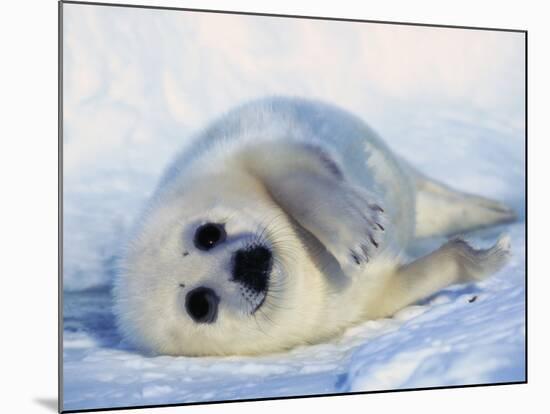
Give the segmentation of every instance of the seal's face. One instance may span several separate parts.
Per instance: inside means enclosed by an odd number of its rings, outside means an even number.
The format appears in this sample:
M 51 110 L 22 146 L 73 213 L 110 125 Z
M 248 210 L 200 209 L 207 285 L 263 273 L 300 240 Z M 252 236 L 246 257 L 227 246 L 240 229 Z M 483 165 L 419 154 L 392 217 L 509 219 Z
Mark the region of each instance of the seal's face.
M 229 281 L 238 285 L 238 295 L 244 301 L 240 306 L 245 313 L 254 314 L 262 306 L 268 293 L 273 264 L 273 253 L 268 241 L 263 238 L 262 233 L 258 234 L 240 235 L 250 239 L 244 242 L 238 242 L 237 250 L 230 252 Z M 198 286 L 186 294 L 185 301 L 185 309 L 189 316 L 197 323 L 215 323 L 217 319 L 218 307 L 220 300 L 218 293 L 212 288 L 205 286 Z M 207 222 L 196 227 L 193 239 L 194 247 L 199 250 L 216 254 L 212 249 L 220 248 L 227 240 L 226 223 Z M 189 252 L 183 253 L 186 257 Z
M 145 219 L 127 252 L 115 290 L 119 325 L 125 336 L 143 349 L 159 353 L 195 355 L 227 354 L 264 352 L 269 343 L 276 349 L 272 336 L 283 327 L 293 326 L 288 320 L 295 317 L 294 311 L 302 305 L 296 292 L 300 277 L 300 269 L 293 268 L 289 279 L 290 270 L 301 247 L 294 229 L 287 216 L 256 185 L 255 181 L 240 177 L 236 178 L 218 177 L 194 182 L 192 186 L 176 189 L 164 196 L 161 203 Z

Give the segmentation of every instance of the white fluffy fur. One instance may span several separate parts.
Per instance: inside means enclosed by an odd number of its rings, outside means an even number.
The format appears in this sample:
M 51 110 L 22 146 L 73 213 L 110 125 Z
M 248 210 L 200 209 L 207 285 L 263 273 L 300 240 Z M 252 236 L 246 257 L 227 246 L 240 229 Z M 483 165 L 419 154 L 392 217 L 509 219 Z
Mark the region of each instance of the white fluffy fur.
M 417 232 L 424 234 L 447 234 L 511 219 L 512 213 L 501 205 L 448 190 L 438 198 L 439 184 L 425 179 L 395 157 L 365 124 L 346 112 L 322 103 L 283 98 L 274 98 L 251 103 L 230 112 L 202 132 L 168 169 L 129 242 L 115 287 L 117 320 L 121 331 L 127 339 L 142 349 L 154 353 L 180 355 L 255 354 L 284 350 L 300 344 L 320 342 L 363 320 L 391 315 L 396 310 L 425 297 L 450 284 L 479 279 L 497 270 L 504 264 L 510 249 L 505 239 L 489 250 L 475 250 L 459 238 L 451 241 L 430 255 L 403 266 L 401 258 Z M 273 251 L 274 261 L 266 301 L 252 316 L 229 272 L 232 253 L 259 234 Z M 198 286 L 211 287 L 220 297 L 219 313 L 215 324 L 197 324 L 187 315 L 183 304 L 186 292 Z M 209 251 L 198 251 L 193 244 L 193 233 L 198 226 L 208 221 L 225 223 L 228 237 L 225 243 Z M 446 200 L 472 214 L 459 224 L 445 216 L 430 222 L 434 206 L 447 206 Z M 502 215 L 496 218 L 487 213 L 487 208 L 495 210 L 495 204 Z

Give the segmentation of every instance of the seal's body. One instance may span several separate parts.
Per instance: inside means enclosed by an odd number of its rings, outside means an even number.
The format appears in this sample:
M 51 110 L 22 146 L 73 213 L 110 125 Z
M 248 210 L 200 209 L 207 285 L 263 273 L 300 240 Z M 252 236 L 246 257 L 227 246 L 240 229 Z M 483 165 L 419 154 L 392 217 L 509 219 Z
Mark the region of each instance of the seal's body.
M 453 283 L 477 280 L 501 268 L 510 252 L 506 237 L 487 250 L 476 250 L 460 239 L 451 240 L 433 253 L 403 266 L 403 254 L 416 238 L 437 235 L 448 235 L 512 220 L 515 214 L 498 202 L 457 192 L 426 178 L 395 156 L 365 123 L 341 109 L 318 102 L 286 98 L 272 98 L 247 104 L 227 114 L 203 131 L 168 168 L 129 242 L 115 288 L 117 321 L 125 337 L 141 348 L 156 353 L 182 355 L 255 354 L 284 350 L 300 344 L 320 342 L 361 321 L 386 316 Z

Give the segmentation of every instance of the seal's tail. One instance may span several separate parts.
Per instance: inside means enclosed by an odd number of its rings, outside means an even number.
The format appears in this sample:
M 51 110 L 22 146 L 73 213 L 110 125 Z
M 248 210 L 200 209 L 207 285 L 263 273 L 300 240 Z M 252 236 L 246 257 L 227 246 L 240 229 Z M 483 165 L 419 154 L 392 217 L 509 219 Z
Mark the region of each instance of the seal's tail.
M 482 197 L 457 191 L 450 188 L 441 183 L 428 179 L 418 173 L 415 178 L 416 184 L 416 227 L 415 236 L 420 238 L 439 235 L 448 236 L 484 227 L 515 221 L 517 216 L 513 210 L 499 202 Z

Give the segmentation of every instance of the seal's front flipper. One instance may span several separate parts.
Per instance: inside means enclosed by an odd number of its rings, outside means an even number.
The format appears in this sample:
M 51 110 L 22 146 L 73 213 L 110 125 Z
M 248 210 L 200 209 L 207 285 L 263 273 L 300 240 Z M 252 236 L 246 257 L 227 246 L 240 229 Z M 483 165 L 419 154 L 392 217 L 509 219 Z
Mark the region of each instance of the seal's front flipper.
M 441 235 L 452 235 L 480 228 L 514 221 L 517 217 L 515 212 L 502 203 L 478 196 L 459 192 L 448 187 L 441 183 L 426 178 L 416 172 L 416 227 L 415 236 L 419 238 Z
M 371 201 L 359 189 L 350 187 L 344 183 L 337 183 L 325 178 L 295 171 L 287 177 L 277 181 L 271 185 L 272 194 L 279 205 L 304 228 L 314 235 L 337 260 L 345 274 L 354 275 L 372 260 L 382 247 L 384 231 L 387 226 L 381 207 Z
M 382 300 L 378 307 L 379 316 L 387 316 L 406 306 L 414 303 L 427 297 L 452 284 L 472 282 L 482 280 L 501 269 L 507 262 L 510 256 L 510 240 L 508 236 L 502 236 L 495 245 L 488 249 L 475 249 L 462 239 L 458 238 L 451 240 L 432 253 L 418 259 L 398 269 L 396 273 L 389 278 L 383 294 L 381 296 Z
M 315 237 L 338 262 L 344 273 L 349 276 L 361 273 L 363 266 L 370 262 L 386 245 L 385 235 L 389 225 L 383 208 L 374 198 L 363 189 L 353 185 L 344 177 L 338 164 L 329 154 L 314 146 L 292 143 L 270 146 L 252 147 L 245 154 L 244 162 L 249 171 L 259 178 L 274 201 L 297 223 Z

